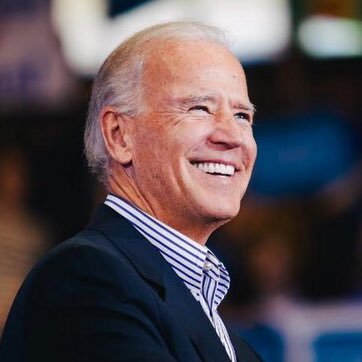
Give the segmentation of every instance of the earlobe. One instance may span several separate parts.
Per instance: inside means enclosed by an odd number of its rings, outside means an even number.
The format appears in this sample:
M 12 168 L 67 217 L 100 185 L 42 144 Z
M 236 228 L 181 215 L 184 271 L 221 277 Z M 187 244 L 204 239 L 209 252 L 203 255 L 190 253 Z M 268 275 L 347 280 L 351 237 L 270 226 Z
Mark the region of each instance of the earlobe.
M 107 150 L 111 157 L 117 162 L 123 165 L 129 164 L 132 160 L 132 155 L 129 135 L 127 130 L 126 119 L 120 114 L 112 107 L 105 107 L 101 114 L 101 126 L 103 137 L 105 144 Z

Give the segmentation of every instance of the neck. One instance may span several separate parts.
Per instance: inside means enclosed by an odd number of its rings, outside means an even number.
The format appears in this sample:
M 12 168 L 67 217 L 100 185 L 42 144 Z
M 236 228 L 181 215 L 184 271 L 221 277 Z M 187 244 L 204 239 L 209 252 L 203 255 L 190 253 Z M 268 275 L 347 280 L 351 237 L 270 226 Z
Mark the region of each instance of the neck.
M 150 195 L 145 195 L 137 188 L 132 179 L 124 170 L 110 172 L 107 183 L 108 187 L 107 191 L 133 204 L 146 213 L 176 230 L 193 240 L 201 245 L 205 245 L 212 232 L 225 222 L 210 222 L 210 220 L 197 220 L 179 212 L 174 212 L 177 207 L 176 205 L 174 210 L 164 210 L 163 206 L 156 200 L 150 200 Z

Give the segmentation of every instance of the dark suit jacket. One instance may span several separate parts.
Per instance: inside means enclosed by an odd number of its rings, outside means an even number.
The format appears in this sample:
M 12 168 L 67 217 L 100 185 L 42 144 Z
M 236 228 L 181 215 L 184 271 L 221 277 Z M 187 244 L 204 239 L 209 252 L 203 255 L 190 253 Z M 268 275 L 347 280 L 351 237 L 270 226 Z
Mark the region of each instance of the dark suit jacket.
M 215 362 L 230 361 L 215 331 L 199 304 L 158 251 L 127 221 L 104 204 L 98 210 L 94 220 L 89 227 L 51 251 L 31 272 L 19 292 L 9 316 L 0 346 L 0 362 L 71 362 L 75 361 L 94 362 L 138 361 L 153 362 L 183 361 L 188 362 L 200 361 Z M 259 361 L 254 352 L 237 337 L 230 334 L 240 362 Z

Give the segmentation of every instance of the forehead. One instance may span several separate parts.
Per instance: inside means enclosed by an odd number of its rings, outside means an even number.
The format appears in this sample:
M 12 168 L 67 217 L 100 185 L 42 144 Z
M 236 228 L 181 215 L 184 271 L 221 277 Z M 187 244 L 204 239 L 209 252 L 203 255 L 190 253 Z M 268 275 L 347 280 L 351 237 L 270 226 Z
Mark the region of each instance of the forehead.
M 145 87 L 149 89 L 151 95 L 159 94 L 163 90 L 169 92 L 183 91 L 188 92 L 192 90 L 197 93 L 225 91 L 239 94 L 243 97 L 247 96 L 247 92 L 245 75 L 240 63 L 231 53 L 227 48 L 220 44 L 204 41 L 188 41 L 172 41 L 156 44 L 151 52 L 151 55 L 145 66 L 144 81 Z

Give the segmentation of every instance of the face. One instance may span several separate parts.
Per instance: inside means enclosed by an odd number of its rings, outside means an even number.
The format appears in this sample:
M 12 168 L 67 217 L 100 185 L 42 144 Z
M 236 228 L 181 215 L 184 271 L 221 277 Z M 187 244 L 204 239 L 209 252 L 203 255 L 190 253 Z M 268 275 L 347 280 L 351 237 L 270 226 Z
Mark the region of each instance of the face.
M 237 215 L 241 201 L 249 182 L 256 155 L 256 146 L 252 131 L 253 112 L 248 96 L 245 76 L 238 60 L 222 46 L 198 41 L 192 41 L 169 44 L 164 48 L 160 48 L 146 67 L 144 76 L 146 112 L 133 121 L 132 137 L 133 141 L 132 164 L 129 171 L 139 195 L 147 206 L 149 212 L 176 229 L 197 240 L 207 237 L 214 229 Z

